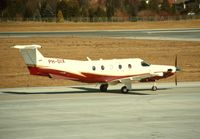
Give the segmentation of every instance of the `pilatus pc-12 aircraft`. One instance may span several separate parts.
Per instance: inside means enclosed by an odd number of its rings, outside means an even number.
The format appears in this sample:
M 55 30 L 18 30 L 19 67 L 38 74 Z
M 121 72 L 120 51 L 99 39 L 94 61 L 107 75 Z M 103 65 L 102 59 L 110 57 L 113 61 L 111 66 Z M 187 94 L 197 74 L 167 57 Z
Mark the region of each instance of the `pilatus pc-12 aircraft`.
M 16 48 L 20 51 L 27 66 L 31 75 L 36 75 L 50 77 L 48 78 L 64 79 L 82 82 L 89 83 L 97 83 L 101 84 L 100 87 L 100 91 L 106 92 L 109 85 L 115 85 L 120 83 L 125 85 L 121 89 L 121 93 L 126 93 L 132 89 L 132 82 L 138 81 L 139 82 L 153 82 L 152 90 L 155 91 L 157 90 L 156 83 L 157 80 L 169 77 L 173 75 L 180 70 L 177 66 L 177 56 L 175 62 L 175 66 L 157 65 L 150 64 L 139 58 L 122 59 L 102 60 L 103 59 L 97 60 L 92 60 L 87 57 L 87 61 L 71 60 L 67 59 L 53 58 L 48 58 L 43 56 L 37 49 L 42 47 L 39 45 L 16 45 L 11 48 Z M 175 77 L 175 81 L 177 85 L 177 81 Z

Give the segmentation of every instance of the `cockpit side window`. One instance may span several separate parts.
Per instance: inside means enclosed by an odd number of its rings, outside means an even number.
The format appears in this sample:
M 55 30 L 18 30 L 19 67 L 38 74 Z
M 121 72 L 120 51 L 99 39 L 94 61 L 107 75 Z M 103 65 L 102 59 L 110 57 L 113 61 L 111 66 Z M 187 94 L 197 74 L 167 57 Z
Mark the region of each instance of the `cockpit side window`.
M 142 61 L 141 64 L 143 67 L 146 67 L 151 65 L 147 63 L 148 62 Z

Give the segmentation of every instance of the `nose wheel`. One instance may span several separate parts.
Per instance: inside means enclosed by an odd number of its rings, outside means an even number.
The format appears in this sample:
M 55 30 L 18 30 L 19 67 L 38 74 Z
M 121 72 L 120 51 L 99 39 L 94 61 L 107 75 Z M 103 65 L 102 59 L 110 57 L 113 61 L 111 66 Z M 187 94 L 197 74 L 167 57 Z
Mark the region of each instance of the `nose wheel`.
M 152 91 L 156 91 L 157 90 L 157 86 L 152 86 L 151 90 L 152 88 Z
M 158 89 L 156 85 L 156 83 L 155 81 L 151 89 L 152 91 L 156 91 Z

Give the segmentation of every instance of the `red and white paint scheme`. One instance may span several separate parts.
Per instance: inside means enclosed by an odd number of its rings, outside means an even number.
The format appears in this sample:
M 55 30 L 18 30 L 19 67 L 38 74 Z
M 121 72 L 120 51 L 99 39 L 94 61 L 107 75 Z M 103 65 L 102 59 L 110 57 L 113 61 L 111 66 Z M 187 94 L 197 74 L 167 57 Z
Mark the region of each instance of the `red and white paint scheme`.
M 141 82 L 154 82 L 152 89 L 153 91 L 157 90 L 155 82 L 160 79 L 166 78 L 173 75 L 180 70 L 177 66 L 177 56 L 175 62 L 175 66 L 156 65 L 150 64 L 139 58 L 122 59 L 102 60 L 104 59 L 96 60 L 92 60 L 87 57 L 87 61 L 71 60 L 67 59 L 53 58 L 48 58 L 43 56 L 37 49 L 42 47 L 39 45 L 18 45 L 11 47 L 19 49 L 27 66 L 29 70 L 31 75 L 35 75 L 46 76 L 50 78 L 65 79 L 71 80 L 88 83 L 97 83 L 101 84 L 100 87 L 100 91 L 105 92 L 107 91 L 108 85 L 115 85 L 119 83 L 125 84 L 121 89 L 121 93 L 126 93 L 132 89 L 132 83 L 136 81 Z

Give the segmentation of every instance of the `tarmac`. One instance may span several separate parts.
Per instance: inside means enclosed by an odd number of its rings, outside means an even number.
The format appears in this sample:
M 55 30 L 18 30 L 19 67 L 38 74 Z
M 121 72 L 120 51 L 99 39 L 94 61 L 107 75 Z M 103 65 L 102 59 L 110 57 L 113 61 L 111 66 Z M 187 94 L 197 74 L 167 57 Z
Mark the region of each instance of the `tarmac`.
M 160 89 L 156 92 L 150 91 L 151 84 L 133 84 L 134 88 L 129 94 L 121 94 L 119 90 L 121 86 L 119 85 L 110 87 L 108 93 L 99 93 L 98 86 L 92 85 L 70 86 L 54 87 L 40 87 L 18 88 L 4 88 L 0 89 L 0 138 L 3 139 L 42 139 L 47 138 L 58 139 L 103 139 L 134 139 L 132 138 L 153 139 L 161 138 L 168 139 L 199 139 L 200 133 L 200 82 L 192 82 L 184 83 L 180 82 L 177 87 L 172 83 L 160 83 L 156 86 Z
M 66 36 L 75 37 L 98 37 L 115 38 L 134 39 L 139 39 L 158 40 L 175 40 L 194 41 L 200 41 L 200 28 L 185 28 L 181 29 L 154 29 L 134 30 L 100 30 L 102 31 L 96 30 L 90 30 L 78 31 L 80 30 L 74 31 L 48 31 L 42 32 L 44 31 L 35 32 L 37 31 L 29 32 L 0 32 L 0 38 L 17 37 L 43 37 L 68 37 Z

